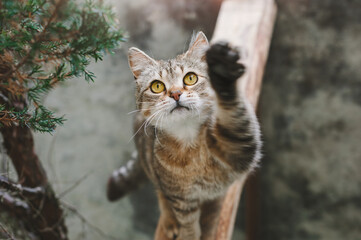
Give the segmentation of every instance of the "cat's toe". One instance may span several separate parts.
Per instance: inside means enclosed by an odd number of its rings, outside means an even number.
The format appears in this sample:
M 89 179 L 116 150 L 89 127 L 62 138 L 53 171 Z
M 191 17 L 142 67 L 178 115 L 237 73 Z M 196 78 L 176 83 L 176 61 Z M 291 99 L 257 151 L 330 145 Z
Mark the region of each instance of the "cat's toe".
M 157 228 L 155 236 L 155 240 L 180 240 L 180 228 L 176 221 L 174 219 L 162 217 L 161 216 L 159 224 Z
M 212 45 L 211 46 L 207 52 L 207 58 L 209 58 L 211 60 L 220 61 L 218 60 L 232 62 L 236 62 L 239 58 L 238 50 L 235 48 L 230 47 L 229 43 L 224 41 L 220 41 Z
M 179 233 L 179 229 L 178 226 L 174 225 L 169 225 L 171 226 L 167 226 L 166 230 L 165 228 L 167 238 L 173 240 L 178 240 Z

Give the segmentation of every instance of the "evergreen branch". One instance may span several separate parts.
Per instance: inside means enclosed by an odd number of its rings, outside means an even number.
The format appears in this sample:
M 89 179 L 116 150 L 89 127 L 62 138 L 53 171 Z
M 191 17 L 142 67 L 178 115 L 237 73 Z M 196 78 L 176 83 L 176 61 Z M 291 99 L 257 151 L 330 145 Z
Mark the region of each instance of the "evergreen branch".
M 35 40 L 33 42 L 33 46 L 39 43 L 47 32 L 47 30 L 49 26 L 54 19 L 61 5 L 65 3 L 68 0 L 57 0 L 59 1 L 55 4 L 55 8 L 47 23 L 43 29 L 43 30 L 39 35 L 35 36 Z M 4 75 L 5 79 L 9 78 L 11 75 L 12 74 L 17 71 L 20 67 L 24 65 L 30 57 L 33 50 L 33 48 L 30 48 L 30 49 L 23 59 L 16 65 L 14 69 L 10 70 L 9 72 Z
M 86 68 L 92 60 L 98 61 L 103 59 L 103 54 L 116 48 L 120 42 L 125 40 L 122 33 L 117 27 L 114 19 L 115 17 L 110 8 L 88 1 L 81 7 L 71 1 L 65 0 L 2 0 L 0 11 L 0 93 L 10 100 L 0 110 L 0 125 L 26 125 L 36 131 L 53 132 L 56 126 L 63 123 L 64 117 L 54 117 L 53 113 L 41 104 L 43 97 L 59 83 L 74 77 L 82 77 L 87 81 L 94 81 L 95 75 Z M 20 98 L 20 105 L 29 107 L 17 107 Z
M 28 114 L 28 109 L 26 108 L 22 110 L 18 111 L 13 109 L 9 110 L 5 110 L 4 105 L 0 105 L 0 127 L 5 126 L 10 126 L 14 125 L 17 126 L 19 125 L 28 127 L 40 132 L 53 132 L 57 125 L 62 125 L 65 120 L 63 117 L 54 117 L 53 115 L 54 113 L 45 108 L 43 105 L 38 105 L 36 109 L 30 114 Z

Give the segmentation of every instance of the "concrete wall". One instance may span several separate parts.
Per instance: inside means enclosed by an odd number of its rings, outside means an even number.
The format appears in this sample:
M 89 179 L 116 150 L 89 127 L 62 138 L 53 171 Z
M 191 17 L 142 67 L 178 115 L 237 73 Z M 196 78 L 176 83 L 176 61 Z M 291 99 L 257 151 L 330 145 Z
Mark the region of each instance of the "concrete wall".
M 311 1 L 305 0 L 294 1 L 280 0 L 278 17 L 265 76 L 260 105 L 260 113 L 265 144 L 263 166 L 260 172 L 261 178 L 262 228 L 260 239 L 296 239 L 337 240 L 342 239 L 353 240 L 360 239 L 361 233 L 361 72 L 361 23 L 361 1 L 345 1 L 329 0 Z
M 360 4 L 355 1 L 321 0 L 317 1 L 305 0 L 290 1 L 280 0 L 278 17 L 260 101 L 260 116 L 265 144 L 263 165 L 260 171 L 261 213 L 261 224 L 260 239 L 360 239 L 361 211 L 360 139 L 361 135 L 361 52 L 360 48 L 361 26 Z M 75 188 L 61 199 L 74 206 L 93 224 L 109 235 L 115 236 L 122 240 L 134 239 L 139 240 L 152 238 L 158 216 L 157 203 L 151 186 L 147 186 L 116 203 L 108 203 L 105 197 L 105 183 L 111 171 L 126 161 L 134 148 L 133 142 L 127 143 L 132 135 L 131 127 L 132 117 L 126 113 L 135 109 L 133 92 L 134 84 L 126 60 L 126 51 L 129 46 L 138 46 L 156 58 L 170 58 L 184 50 L 193 30 L 203 30 L 210 38 L 217 13 L 218 1 L 198 1 L 194 0 L 170 1 L 161 0 L 113 1 L 120 23 L 127 31 L 130 38 L 115 55 L 106 57 L 103 62 L 92 64 L 91 68 L 97 76 L 95 83 L 88 84 L 83 79 L 75 79 L 56 89 L 46 99 L 46 104 L 68 119 L 63 127 L 59 127 L 54 135 L 36 134 L 37 151 L 47 169 L 56 191 L 60 193 L 72 186 L 81 176 L 88 176 Z M 106 239 L 81 221 L 73 214 L 69 213 L 67 220 L 71 239 Z M 234 239 L 243 239 L 242 225 L 238 222 Z M 240 216 L 244 214 L 241 207 Z

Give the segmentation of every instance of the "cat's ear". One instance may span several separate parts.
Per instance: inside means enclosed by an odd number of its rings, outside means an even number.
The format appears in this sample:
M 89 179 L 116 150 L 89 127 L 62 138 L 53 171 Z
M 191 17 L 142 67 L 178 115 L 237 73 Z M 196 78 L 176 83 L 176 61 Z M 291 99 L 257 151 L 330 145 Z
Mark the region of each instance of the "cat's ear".
M 157 62 L 142 51 L 137 48 L 133 47 L 129 49 L 128 54 L 128 59 L 129 65 L 134 76 L 136 79 L 142 72 L 142 71 L 151 65 L 155 65 L 158 63 Z
M 193 36 L 188 50 L 186 53 L 187 56 L 192 55 L 204 56 L 205 52 L 209 45 L 207 38 L 203 32 L 201 31 L 195 35 Z

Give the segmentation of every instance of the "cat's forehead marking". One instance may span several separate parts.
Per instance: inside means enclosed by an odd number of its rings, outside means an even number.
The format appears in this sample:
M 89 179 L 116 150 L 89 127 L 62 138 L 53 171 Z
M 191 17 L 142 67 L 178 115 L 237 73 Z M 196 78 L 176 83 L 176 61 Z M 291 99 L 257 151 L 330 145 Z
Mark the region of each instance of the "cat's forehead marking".
M 162 80 L 167 79 L 168 79 L 168 71 L 165 69 L 161 69 L 159 74 L 161 79 L 164 79 Z
M 179 75 L 183 73 L 184 71 L 184 69 L 182 65 L 176 65 L 176 68 L 175 69 L 177 74 Z
M 172 79 L 175 77 L 175 65 L 173 61 L 171 60 L 169 60 L 168 63 L 168 70 L 169 74 Z
M 159 71 L 159 75 L 162 79 L 166 80 L 171 83 L 175 83 L 182 75 L 184 70 L 184 67 L 174 59 L 170 59 L 172 60 L 165 61 L 161 61 L 159 67 L 160 67 Z

